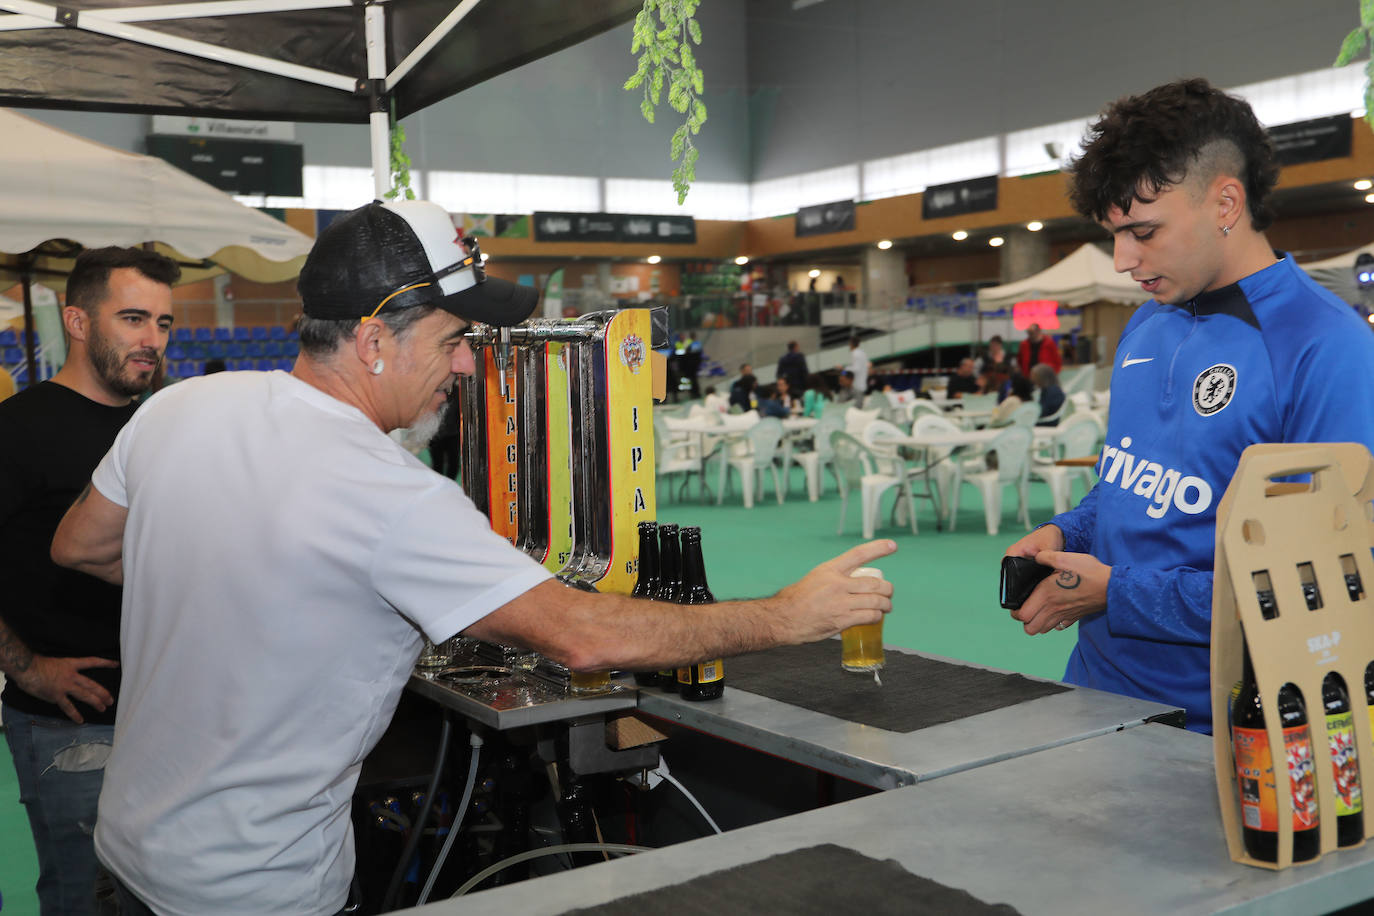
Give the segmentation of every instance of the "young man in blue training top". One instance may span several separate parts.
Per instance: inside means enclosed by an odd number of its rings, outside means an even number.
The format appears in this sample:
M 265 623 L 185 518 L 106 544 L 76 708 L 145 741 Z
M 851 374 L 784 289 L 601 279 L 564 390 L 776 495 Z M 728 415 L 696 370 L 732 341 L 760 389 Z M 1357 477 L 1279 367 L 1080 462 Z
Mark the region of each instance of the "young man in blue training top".
M 1031 557 L 1056 569 L 1013 616 L 1031 636 L 1078 624 L 1078 638 L 1064 677 L 1071 683 L 1181 706 L 1190 729 L 1210 733 L 1209 650 L 1216 508 L 1246 446 L 1260 442 L 1356 441 L 1374 448 L 1374 400 L 1349 394 L 1374 389 L 1374 336 L 1349 306 L 1318 286 L 1286 255 L 1273 251 L 1262 233 L 1274 217 L 1267 200 L 1280 172 L 1272 145 L 1248 104 L 1195 79 L 1169 84 L 1114 103 L 1091 129 L 1071 170 L 1071 196 L 1078 211 L 1102 224 L 1113 235 L 1115 266 L 1155 297 L 1136 311 L 1119 341 L 1112 379 L 1112 408 L 1096 486 L 1078 506 L 1011 545 L 1006 554 Z

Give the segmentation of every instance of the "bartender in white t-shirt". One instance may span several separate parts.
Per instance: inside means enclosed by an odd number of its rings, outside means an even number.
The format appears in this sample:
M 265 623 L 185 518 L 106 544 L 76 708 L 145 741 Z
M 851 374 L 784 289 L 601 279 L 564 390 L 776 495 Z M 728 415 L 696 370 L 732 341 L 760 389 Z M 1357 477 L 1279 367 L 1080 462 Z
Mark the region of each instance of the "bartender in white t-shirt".
M 526 646 L 578 669 L 656 670 L 778 645 L 821 639 L 851 625 L 875 622 L 891 607 L 889 583 L 848 574 L 896 548 L 889 540 L 858 546 L 768 599 L 687 608 L 569 589 L 496 534 L 456 483 L 432 472 L 386 435 L 393 429 L 435 425 L 456 376 L 475 371 L 465 332 L 472 320 L 505 326 L 523 320 L 534 309 L 538 293 L 486 275 L 474 247 L 457 242 L 449 214 L 427 201 L 369 204 L 338 217 L 321 233 L 300 275 L 302 352 L 292 372 L 236 372 L 186 380 L 151 397 L 124 429 L 57 531 L 52 550 L 55 561 L 123 584 L 123 694 L 95 832 L 96 853 L 114 876 L 124 911 L 189 916 L 250 913 L 325 916 L 344 907 L 354 866 L 350 802 L 363 760 L 385 730 L 419 651 L 423 631 L 435 644 L 459 632 L 496 642 Z

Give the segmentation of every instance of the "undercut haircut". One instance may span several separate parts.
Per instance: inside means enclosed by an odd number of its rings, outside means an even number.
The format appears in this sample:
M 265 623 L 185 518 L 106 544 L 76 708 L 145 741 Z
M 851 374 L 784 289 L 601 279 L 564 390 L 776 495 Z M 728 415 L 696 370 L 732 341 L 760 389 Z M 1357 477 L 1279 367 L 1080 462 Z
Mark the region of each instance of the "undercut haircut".
M 297 321 L 300 348 L 308 355 L 317 359 L 325 359 L 332 355 L 343 342 L 352 340 L 361 323 L 361 316 L 357 319 L 325 319 L 302 316 Z M 399 341 L 405 339 L 414 325 L 436 311 L 436 306 L 427 304 L 380 313 L 370 320 L 381 320 Z
M 149 280 L 171 287 L 180 279 L 181 269 L 175 261 L 159 253 L 138 248 L 110 246 L 101 248 L 84 250 L 77 256 L 67 283 L 65 304 L 81 308 L 89 315 L 94 315 L 98 307 L 108 297 L 108 283 L 112 270 L 131 267 Z
M 1128 214 L 1135 201 L 1151 202 L 1163 191 L 1195 177 L 1201 187 L 1220 175 L 1232 175 L 1243 183 L 1253 228 L 1261 232 L 1271 224 L 1275 215 L 1267 199 L 1278 181 L 1279 166 L 1273 144 L 1246 101 L 1218 90 L 1205 80 L 1197 78 L 1173 82 L 1114 102 L 1089 129 L 1081 145 L 1082 152 L 1069 166 L 1071 202 L 1080 214 L 1101 223 L 1113 206 Z

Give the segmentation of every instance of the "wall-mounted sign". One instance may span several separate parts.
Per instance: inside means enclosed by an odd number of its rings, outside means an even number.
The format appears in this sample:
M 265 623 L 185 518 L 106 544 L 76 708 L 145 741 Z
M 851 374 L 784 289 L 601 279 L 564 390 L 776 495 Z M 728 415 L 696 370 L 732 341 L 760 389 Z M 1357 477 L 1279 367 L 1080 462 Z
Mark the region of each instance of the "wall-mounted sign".
M 795 222 L 795 237 L 802 237 L 854 230 L 855 224 L 855 205 L 852 199 L 802 208 L 797 211 Z
M 1018 330 L 1026 330 L 1031 324 L 1038 324 L 1042 330 L 1057 330 L 1060 326 L 1058 312 L 1059 302 L 1054 300 L 1027 300 L 1013 304 L 1013 326 Z
M 1347 157 L 1352 154 L 1352 119 L 1347 114 L 1322 118 L 1272 127 L 1267 131 L 1274 144 L 1280 164 L 1285 166 L 1300 163 Z
M 194 136 L 221 139 L 239 139 L 281 141 L 289 142 L 295 140 L 295 124 L 291 122 L 263 121 L 158 115 L 153 115 L 152 120 L 152 133 L 159 134 Z
M 303 195 L 303 148 L 301 144 L 243 140 L 208 139 L 201 137 L 166 135 L 148 135 L 147 140 L 148 154 L 162 159 L 223 191 L 236 194 L 299 197 Z
M 695 221 L 691 216 L 674 216 L 537 212 L 533 216 L 535 236 L 538 241 L 585 241 L 668 244 L 692 244 L 696 242 Z
M 996 175 L 947 184 L 927 187 L 923 195 L 922 216 L 926 220 L 996 209 L 998 204 L 998 180 Z

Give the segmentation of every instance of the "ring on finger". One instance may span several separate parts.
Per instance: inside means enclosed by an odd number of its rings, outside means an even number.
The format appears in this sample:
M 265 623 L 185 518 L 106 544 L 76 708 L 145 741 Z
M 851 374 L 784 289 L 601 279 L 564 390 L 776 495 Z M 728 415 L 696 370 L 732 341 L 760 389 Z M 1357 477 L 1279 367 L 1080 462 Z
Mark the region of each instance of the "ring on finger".
M 1057 629 L 1062 631 L 1068 628 L 1072 624 L 1068 621 L 1063 621 L 1065 622 L 1061 622 L 1057 625 Z

